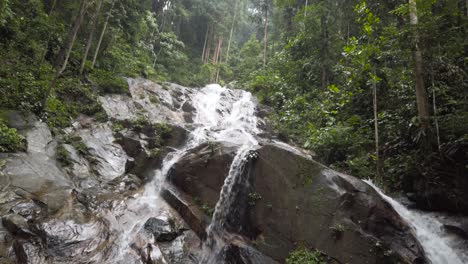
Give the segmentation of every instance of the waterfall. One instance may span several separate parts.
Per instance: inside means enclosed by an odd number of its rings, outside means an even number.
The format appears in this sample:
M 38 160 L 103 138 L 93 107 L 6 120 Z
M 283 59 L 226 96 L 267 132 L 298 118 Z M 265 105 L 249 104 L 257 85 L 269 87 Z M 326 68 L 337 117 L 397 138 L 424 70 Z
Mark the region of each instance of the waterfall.
M 424 250 L 428 259 L 434 264 L 459 264 L 468 263 L 468 257 L 465 252 L 456 252 L 455 246 L 457 242 L 451 237 L 446 235 L 443 231 L 443 224 L 434 216 L 428 213 L 407 209 L 406 207 L 390 197 L 385 195 L 371 180 L 364 181 L 379 193 L 379 195 L 387 201 L 408 224 L 412 227 L 417 238 Z
M 216 222 L 221 223 L 230 204 L 235 202 L 231 192 L 236 182 L 244 180 L 237 176 L 241 175 L 247 162 L 246 158 L 252 148 L 258 144 L 256 136 L 260 131 L 257 127 L 257 118 L 255 114 L 256 105 L 251 94 L 245 91 L 229 89 L 213 84 L 197 90 L 192 97 L 191 102 L 196 111 L 193 121 L 193 125 L 189 126 L 190 131 L 187 141 L 184 146 L 167 155 L 162 163 L 162 168 L 156 171 L 152 180 L 145 187 L 143 192 L 135 195 L 132 199 L 126 201 L 126 207 L 132 209 L 121 212 L 109 214 L 106 218 L 120 229 L 115 232 L 121 235 L 115 240 L 117 250 L 113 251 L 107 259 L 113 263 L 128 263 L 128 256 L 134 254 L 132 246 L 138 239 L 138 232 L 149 218 L 159 214 L 162 210 L 167 210 L 166 205 L 159 196 L 160 189 L 170 170 L 188 151 L 206 142 L 217 141 L 231 142 L 239 146 L 239 150 L 232 164 L 230 173 L 223 188 L 222 200 L 215 210 Z M 132 81 L 128 85 L 136 85 Z M 223 229 L 220 224 L 218 230 Z

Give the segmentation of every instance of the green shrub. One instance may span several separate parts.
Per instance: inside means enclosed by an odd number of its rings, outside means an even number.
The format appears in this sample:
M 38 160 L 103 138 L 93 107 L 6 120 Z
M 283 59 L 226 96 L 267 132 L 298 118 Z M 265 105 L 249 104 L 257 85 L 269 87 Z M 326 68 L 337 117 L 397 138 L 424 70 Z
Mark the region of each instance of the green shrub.
M 321 252 L 315 250 L 313 251 L 308 249 L 304 247 L 300 247 L 298 248 L 292 252 L 290 254 L 286 260 L 286 264 L 325 264 L 326 262 L 325 258 Z
M 18 133 L 16 129 L 12 128 L 9 127 L 0 120 L 0 152 L 11 152 L 24 151 L 26 148 L 26 142 L 24 137 L 19 134 Z
M 94 116 L 98 122 L 106 122 L 109 118 L 100 103 L 97 96 L 89 85 L 82 83 L 78 78 L 63 78 L 58 80 L 54 89 L 54 94 L 49 97 L 46 102 L 45 111 L 43 115 L 47 121 L 48 125 L 53 129 L 57 129 L 69 127 L 74 119 L 76 119 L 81 113 L 90 116 Z
M 124 78 L 117 76 L 113 73 L 103 70 L 95 69 L 90 75 L 90 79 L 97 84 L 100 94 L 129 94 L 128 84 Z

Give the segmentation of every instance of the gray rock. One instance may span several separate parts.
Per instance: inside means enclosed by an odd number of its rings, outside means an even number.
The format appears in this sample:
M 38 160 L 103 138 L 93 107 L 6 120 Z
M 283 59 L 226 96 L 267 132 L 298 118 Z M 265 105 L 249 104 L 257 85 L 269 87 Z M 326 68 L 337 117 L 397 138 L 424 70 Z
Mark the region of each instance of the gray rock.
M 341 263 L 425 263 L 424 252 L 408 226 L 398 215 L 370 186 L 355 178 L 335 172 L 316 162 L 300 152 L 280 145 L 268 144 L 258 150 L 259 158 L 254 162 L 251 172 L 249 199 L 238 199 L 234 211 L 242 211 L 242 208 L 250 207 L 250 215 L 243 223 L 242 235 L 251 238 L 257 250 L 281 263 L 300 243 L 319 250 Z M 175 165 L 170 180 L 186 194 L 199 199 L 201 204 L 215 205 L 233 156 L 229 151 L 220 151 L 218 146 L 212 153 L 210 147 L 206 145 L 190 152 Z M 184 206 L 175 207 L 190 224 L 196 218 L 191 218 Z M 236 247 L 228 248 L 228 252 L 237 252 Z M 197 226 L 194 222 L 189 226 Z M 169 204 L 178 204 L 173 201 Z
M 112 180 L 124 174 L 128 157 L 122 147 L 114 142 L 115 140 L 111 128 L 106 124 L 95 124 L 89 129 L 79 130 L 76 132 L 82 139 L 84 144 L 86 145 L 91 156 L 90 159 L 94 162 L 93 167 L 94 170 L 101 180 L 108 181 Z
M 152 218 L 148 219 L 144 226 L 144 228 L 148 233 L 153 234 L 154 238 L 159 242 L 168 242 L 172 241 L 177 238 L 179 234 L 177 230 L 175 230 L 174 223 L 170 223 L 169 221 L 158 218 Z

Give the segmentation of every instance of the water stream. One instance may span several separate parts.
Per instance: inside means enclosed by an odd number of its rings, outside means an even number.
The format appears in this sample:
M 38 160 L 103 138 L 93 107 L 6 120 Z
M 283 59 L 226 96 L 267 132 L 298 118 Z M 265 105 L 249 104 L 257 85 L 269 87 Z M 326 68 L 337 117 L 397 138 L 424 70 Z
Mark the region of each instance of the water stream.
M 421 244 L 425 252 L 428 259 L 434 264 L 461 264 L 468 263 L 468 257 L 467 253 L 462 251 L 458 252 L 456 249 L 458 241 L 453 236 L 449 236 L 444 232 L 442 223 L 437 219 L 436 215 L 431 214 L 414 210 L 410 210 L 400 203 L 392 198 L 384 194 L 373 182 L 368 180 L 369 181 L 364 181 L 377 191 L 381 197 L 385 199 L 397 212 L 413 229 L 418 240 Z
M 138 241 L 138 233 L 149 218 L 156 216 L 168 206 L 159 197 L 160 188 L 169 171 L 189 150 L 207 142 L 214 141 L 230 142 L 239 146 L 239 151 L 232 165 L 231 172 L 225 182 L 235 182 L 239 171 L 243 170 L 245 162 L 245 157 L 253 146 L 258 144 L 256 136 L 260 131 L 257 127 L 257 118 L 255 114 L 255 105 L 251 93 L 239 90 L 232 90 L 216 85 L 209 85 L 196 92 L 192 99 L 192 103 L 197 112 L 187 141 L 183 147 L 171 153 L 164 159 L 162 168 L 156 171 L 152 181 L 146 185 L 143 192 L 126 201 L 126 209 L 119 214 L 111 211 L 106 218 L 115 224 L 110 225 L 120 227 L 115 233 L 120 234 L 115 240 L 117 250 L 111 256 L 105 257 L 115 263 L 127 263 L 135 253 L 133 247 Z M 224 197 L 215 210 L 216 219 L 224 218 L 223 214 L 228 206 L 227 203 L 231 202 L 229 184 L 225 184 L 222 197 Z M 156 252 L 152 259 L 164 262 L 162 256 Z M 216 224 L 222 220 L 215 220 Z

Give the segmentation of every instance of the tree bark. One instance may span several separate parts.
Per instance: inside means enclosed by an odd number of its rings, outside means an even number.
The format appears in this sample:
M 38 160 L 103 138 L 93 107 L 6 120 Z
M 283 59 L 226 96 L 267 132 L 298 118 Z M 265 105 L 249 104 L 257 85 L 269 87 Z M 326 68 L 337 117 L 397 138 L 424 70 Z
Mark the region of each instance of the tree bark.
M 307 10 L 308 4 L 308 0 L 306 0 L 305 4 L 304 17 L 307 17 Z
M 205 59 L 205 56 L 207 44 L 209 32 L 210 27 L 211 26 L 207 25 L 207 29 L 206 31 L 204 43 L 202 55 L 202 60 L 204 63 Z
M 377 178 L 382 181 L 382 169 L 380 155 L 380 148 L 379 135 L 378 114 L 378 104 L 377 89 L 377 85 L 375 81 L 373 81 L 373 86 L 372 84 L 373 90 L 373 104 L 374 124 L 375 148 L 376 158 L 376 170 Z
M 117 0 L 114 0 L 112 3 L 111 7 L 107 16 L 101 32 L 99 40 L 95 50 L 91 67 L 91 69 L 94 69 L 97 59 L 99 52 L 103 39 L 104 36 L 107 29 L 109 20 L 111 16 L 115 2 Z
M 265 66 L 267 63 L 267 55 L 268 37 L 268 21 L 269 19 L 268 6 L 266 6 L 265 11 L 265 18 L 264 35 L 264 52 L 263 65 Z
M 416 28 L 414 29 L 413 38 L 414 44 L 413 49 L 414 71 L 414 75 L 416 86 L 416 98 L 418 114 L 421 123 L 421 127 L 425 129 L 429 128 L 429 117 L 428 98 L 424 82 L 423 73 L 423 63 L 422 53 L 420 49 L 419 42 L 419 36 Z M 415 27 L 418 25 L 418 18 L 416 0 L 409 0 L 410 12 L 410 24 Z
M 440 131 L 438 119 L 438 114 L 436 97 L 435 86 L 435 82 L 433 68 L 431 67 L 432 92 L 433 102 L 434 122 L 436 130 L 436 134 L 437 140 L 438 150 L 440 151 L 441 148 Z
M 89 6 L 89 2 L 86 0 L 82 0 L 78 14 L 74 20 L 73 24 L 68 33 L 67 38 L 64 44 L 59 53 L 56 64 L 57 73 L 56 74 L 56 78 L 60 76 L 63 73 L 67 66 L 71 51 L 73 47 L 76 40 L 77 35 L 83 21 L 84 17 L 86 13 L 86 10 Z
M 97 20 L 99 16 L 103 0 L 99 0 L 98 5 L 96 8 L 96 10 L 94 16 L 92 17 L 91 24 L 91 29 L 89 34 L 87 43 L 85 48 L 85 52 L 84 53 L 83 58 L 80 69 L 80 75 L 82 75 L 83 74 L 86 63 L 88 57 L 89 51 L 91 47 L 93 41 L 94 33 L 96 28 Z
M 233 20 L 231 26 L 230 33 L 227 50 L 226 57 L 226 62 L 228 62 L 229 58 L 230 50 L 233 34 L 235 24 L 237 15 L 238 4 L 239 0 L 235 0 L 235 4 Z
M 54 0 L 52 4 L 49 12 L 49 16 L 52 14 L 55 8 L 57 1 L 58 0 Z

